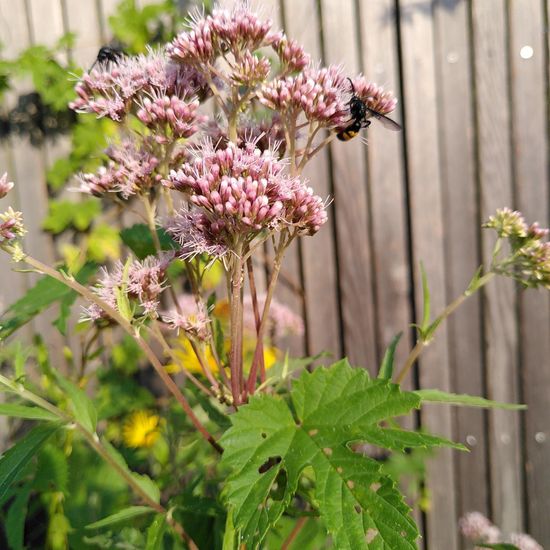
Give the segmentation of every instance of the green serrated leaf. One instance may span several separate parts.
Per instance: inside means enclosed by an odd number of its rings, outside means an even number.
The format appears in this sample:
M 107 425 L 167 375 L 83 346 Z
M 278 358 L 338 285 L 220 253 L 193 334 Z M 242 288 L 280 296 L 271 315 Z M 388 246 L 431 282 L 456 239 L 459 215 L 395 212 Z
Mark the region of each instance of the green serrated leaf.
M 241 530 L 242 540 L 256 548 L 290 503 L 304 469 L 311 466 L 316 482 L 313 496 L 321 517 L 334 541 L 335 548 L 355 550 L 366 549 L 412 550 L 419 533 L 393 480 L 383 475 L 379 462 L 351 451 L 349 443 L 359 441 L 381 443 L 381 439 L 395 447 L 455 445 L 442 438 L 398 430 L 385 430 L 379 425 L 396 416 L 406 414 L 420 405 L 420 397 L 411 392 L 403 392 L 398 386 L 385 379 L 372 380 L 364 369 L 353 369 L 345 359 L 328 368 L 318 368 L 313 373 L 305 372 L 294 383 L 290 395 L 292 407 L 277 395 L 257 395 L 230 417 L 233 424 L 220 441 L 224 449 L 221 464 L 231 470 L 223 494 L 228 505 L 234 508 L 234 525 Z
M 459 394 L 449 393 L 441 390 L 433 389 L 418 390 L 414 393 L 419 396 L 423 403 L 429 402 L 434 403 L 442 403 L 459 406 L 464 406 L 486 408 L 495 408 L 511 410 L 522 410 L 528 407 L 523 404 L 513 404 L 494 401 L 480 397 L 463 394 Z
M 147 530 L 147 537 L 145 550 L 164 550 L 163 540 L 164 534 L 166 530 L 166 516 L 163 514 L 158 514 L 153 521 Z
M 400 332 L 394 336 L 387 349 L 383 358 L 378 375 L 379 379 L 391 380 L 393 375 L 394 361 L 395 351 L 401 337 L 403 333 Z
M 108 452 L 121 468 L 123 468 L 134 480 L 145 494 L 154 502 L 159 503 L 160 501 L 160 490 L 156 484 L 151 478 L 144 474 L 138 474 L 130 470 L 125 460 L 119 452 L 111 445 L 109 441 L 102 437 L 102 443 Z
M 136 224 L 131 227 L 123 229 L 119 234 L 122 240 L 132 251 L 138 259 L 142 260 L 151 255 L 155 255 L 156 251 L 151 232 L 148 226 L 144 224 Z M 162 250 L 171 250 L 177 248 L 176 244 L 168 234 L 161 228 L 157 228 L 157 233 Z
M 13 501 L 9 506 L 4 526 L 10 550 L 24 550 L 24 530 L 27 512 L 27 507 L 32 485 L 26 484 L 18 491 Z
M 71 400 L 71 406 L 73 410 L 75 418 L 81 425 L 91 433 L 95 433 L 97 422 L 97 412 L 93 403 L 86 393 L 71 382 L 62 376 L 59 372 L 54 370 L 53 372 L 60 387 L 67 393 Z
M 154 509 L 147 506 L 132 506 L 86 526 L 85 529 L 91 530 L 92 529 L 99 529 L 123 523 L 131 519 L 147 514 L 154 513 Z
M 17 481 L 19 475 L 41 447 L 48 439 L 60 426 L 50 425 L 38 425 L 16 443 L 17 444 L 6 451 L 0 459 L 0 498 L 1 500 L 13 482 Z
M 4 403 L 0 403 L 0 415 L 33 420 L 56 421 L 61 420 L 56 415 L 42 408 L 36 407 Z

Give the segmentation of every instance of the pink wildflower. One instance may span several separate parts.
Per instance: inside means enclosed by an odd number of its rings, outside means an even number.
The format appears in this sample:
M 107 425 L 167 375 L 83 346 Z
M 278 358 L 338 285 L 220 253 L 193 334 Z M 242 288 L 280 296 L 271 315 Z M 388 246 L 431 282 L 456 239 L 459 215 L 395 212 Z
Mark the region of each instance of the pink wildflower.
M 231 72 L 230 77 L 235 84 L 250 87 L 255 87 L 266 79 L 270 71 L 271 66 L 269 60 L 266 58 L 259 58 L 246 51 Z
M 283 69 L 283 72 L 296 72 L 301 71 L 307 67 L 311 62 L 311 57 L 305 52 L 303 47 L 299 43 L 294 40 L 290 39 L 283 35 L 280 35 L 273 41 L 272 46 L 277 53 Z
M 13 240 L 19 236 L 25 235 L 26 231 L 24 227 L 22 213 L 14 210 L 9 206 L 8 210 L 0 215 L 0 243 L 4 243 Z
M 510 535 L 510 543 L 516 546 L 520 550 L 543 550 L 543 547 L 534 539 L 530 536 L 526 534 L 520 533 L 514 533 Z
M 368 81 L 363 76 L 359 76 L 352 79 L 355 94 L 366 104 L 368 108 L 372 109 L 382 114 L 387 114 L 393 111 L 397 104 L 397 100 L 390 91 L 384 91 L 384 89 L 376 84 Z
M 198 124 L 207 119 L 197 114 L 197 110 L 199 106 L 199 101 L 195 100 L 188 102 L 175 95 L 169 96 L 162 93 L 154 93 L 142 100 L 137 116 L 146 126 L 155 131 L 155 138 L 157 142 L 167 142 L 172 138 L 188 138 L 198 131 Z
M 177 254 L 182 259 L 191 259 L 198 255 L 206 254 L 212 259 L 222 259 L 229 251 L 228 245 L 226 245 L 220 232 L 209 219 L 205 213 L 195 210 L 191 211 L 183 207 L 168 224 L 166 227 L 167 232 L 178 242 L 181 247 Z
M 0 199 L 6 196 L 9 191 L 14 187 L 14 183 L 9 181 L 8 180 L 8 175 L 6 171 L 0 178 Z
M 203 309 L 202 304 L 198 304 L 194 297 L 189 294 L 185 294 L 178 297 L 179 311 L 174 309 L 163 315 L 163 320 L 167 323 L 174 329 L 178 331 L 181 330 L 189 337 L 201 340 L 206 340 L 209 336 L 209 326 L 210 320 L 207 314 Z
M 473 542 L 495 543 L 499 542 L 501 535 L 500 530 L 493 524 L 482 514 L 478 512 L 469 512 L 459 520 L 459 527 L 462 534 L 468 539 Z

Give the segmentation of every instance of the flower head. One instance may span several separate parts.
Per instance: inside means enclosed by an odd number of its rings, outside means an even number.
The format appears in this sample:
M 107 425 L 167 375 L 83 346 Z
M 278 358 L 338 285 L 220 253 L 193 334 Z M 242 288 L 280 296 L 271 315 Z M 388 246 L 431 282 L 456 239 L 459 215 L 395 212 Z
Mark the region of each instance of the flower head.
M 528 228 L 522 215 L 519 211 L 512 211 L 510 208 L 507 207 L 497 210 L 496 214 L 490 217 L 483 227 L 495 229 L 499 237 L 504 238 L 523 238 L 527 236 Z
M 499 542 L 501 535 L 500 530 L 487 518 L 482 514 L 478 512 L 469 512 L 459 520 L 459 527 L 462 534 L 469 540 L 474 542 L 495 543 Z
M 203 309 L 202 304 L 197 302 L 193 296 L 185 293 L 178 298 L 179 309 L 174 309 L 163 315 L 164 321 L 179 332 L 181 329 L 189 338 L 195 338 L 199 340 L 206 340 L 209 335 L 209 326 L 210 320 L 207 313 Z
M 367 80 L 362 75 L 352 79 L 353 89 L 357 97 L 366 104 L 368 108 L 383 114 L 387 114 L 393 111 L 397 105 L 397 101 L 392 92 L 386 91 L 380 86 Z
M 543 547 L 534 539 L 530 536 L 526 534 L 520 533 L 512 533 L 510 536 L 510 543 L 516 546 L 520 550 L 543 550 Z
M 144 316 L 157 314 L 159 303 L 159 298 L 165 287 L 166 271 L 172 257 L 172 253 L 163 253 L 160 257 L 150 256 L 141 261 L 136 260 L 125 265 L 118 261 L 110 272 L 102 268 L 103 276 L 98 285 L 93 289 L 96 295 L 110 307 L 118 311 L 127 318 L 131 318 L 138 314 Z M 85 318 L 95 321 L 104 320 L 109 317 L 102 307 L 93 302 L 89 307 L 85 308 Z
M 10 190 L 14 187 L 14 183 L 9 181 L 8 180 L 8 175 L 6 171 L 0 178 L 0 198 L 1 198 L 5 197 Z
M 8 210 L 0 215 L 0 243 L 4 243 L 16 239 L 16 238 L 25 234 L 26 230 L 23 224 L 23 217 L 21 212 L 15 211 L 9 206 Z
M 127 418 L 123 425 L 122 432 L 123 441 L 129 447 L 139 448 L 143 447 L 147 448 L 152 447 L 157 440 L 160 434 L 160 419 L 158 415 L 144 411 L 136 411 Z
M 311 64 L 311 56 L 305 52 L 303 47 L 296 41 L 292 39 L 288 39 L 284 34 L 276 37 L 272 44 L 272 46 L 278 55 L 284 73 L 301 71 Z

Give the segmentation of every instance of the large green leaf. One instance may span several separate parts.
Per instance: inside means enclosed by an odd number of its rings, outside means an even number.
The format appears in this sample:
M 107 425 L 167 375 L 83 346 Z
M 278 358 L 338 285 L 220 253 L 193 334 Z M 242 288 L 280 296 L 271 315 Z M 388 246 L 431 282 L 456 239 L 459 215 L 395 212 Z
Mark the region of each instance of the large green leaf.
M 157 514 L 151 524 L 147 530 L 147 538 L 145 550 L 163 550 L 164 548 L 163 542 L 164 536 L 166 529 L 166 514 Z
M 231 470 L 223 493 L 228 505 L 234 508 L 234 524 L 251 548 L 256 548 L 287 507 L 305 470 L 312 471 L 315 478 L 314 501 L 337 549 L 411 550 L 415 548 L 418 531 L 400 494 L 391 479 L 383 475 L 378 462 L 355 452 L 348 446 L 352 442 L 364 441 L 398 450 L 408 447 L 428 447 L 453 444 L 442 438 L 381 426 L 383 421 L 405 414 L 420 406 L 420 397 L 413 392 L 402 392 L 398 386 L 385 379 L 372 380 L 365 370 L 352 368 L 345 359 L 329 368 L 318 368 L 313 373 L 305 372 L 294 383 L 290 394 L 291 405 L 277 395 L 258 395 L 231 417 L 232 425 L 220 441 L 225 450 L 221 464 Z
M 54 303 L 62 300 L 66 309 L 76 298 L 77 294 L 67 286 L 60 282 L 45 275 L 22 298 L 10 305 L 5 313 L 0 320 L 0 340 L 6 338 L 16 330 L 31 320 L 42 311 Z M 83 284 L 96 272 L 97 268 L 96 264 L 87 263 L 79 272 L 75 277 L 77 281 Z
M 0 499 L 3 497 L 11 485 L 17 480 L 19 475 L 32 458 L 33 458 L 39 449 L 47 440 L 60 426 L 50 425 L 39 425 L 32 430 L 15 445 L 6 451 L 4 455 L 0 458 Z
M 528 408 L 523 404 L 518 404 L 506 403 L 494 401 L 480 397 L 463 394 L 459 394 L 449 393 L 441 390 L 433 389 L 424 389 L 413 392 L 420 397 L 423 403 L 443 403 L 452 405 L 485 408 L 495 408 L 513 410 L 520 410 Z
M 97 422 L 97 412 L 94 405 L 91 400 L 82 389 L 78 388 L 75 384 L 65 378 L 57 371 L 53 371 L 57 381 L 62 389 L 65 391 L 70 398 L 75 419 L 90 432 L 95 433 Z
M 151 231 L 147 225 L 143 224 L 136 224 L 128 228 L 124 229 L 119 233 L 122 240 L 133 252 L 138 259 L 143 259 L 150 255 L 156 254 L 155 248 Z M 157 233 L 162 250 L 171 250 L 177 248 L 176 244 L 167 233 L 163 229 L 159 227 Z
M 11 550 L 24 550 L 24 530 L 27 512 L 28 501 L 32 487 L 30 484 L 26 484 L 18 491 L 13 501 L 9 506 L 4 527 L 6 532 L 7 541 Z

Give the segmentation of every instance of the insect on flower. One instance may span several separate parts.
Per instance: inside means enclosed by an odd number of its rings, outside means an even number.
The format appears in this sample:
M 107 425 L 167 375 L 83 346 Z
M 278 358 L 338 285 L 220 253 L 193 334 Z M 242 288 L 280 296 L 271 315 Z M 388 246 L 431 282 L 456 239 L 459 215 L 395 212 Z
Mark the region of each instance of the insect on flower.
M 88 72 L 89 72 L 94 68 L 97 63 L 104 63 L 109 62 L 115 64 L 117 64 L 124 55 L 125 55 L 123 50 L 120 46 L 116 46 L 102 46 L 98 52 L 96 59 L 90 68 Z
M 348 102 L 351 119 L 351 123 L 344 129 L 337 133 L 337 138 L 342 141 L 348 141 L 356 137 L 362 128 L 368 128 L 372 122 L 366 117 L 373 117 L 379 120 L 385 128 L 395 131 L 399 131 L 402 129 L 399 124 L 385 115 L 367 106 L 366 102 L 361 99 L 356 92 L 352 81 L 349 77 L 352 92 L 352 96 Z

